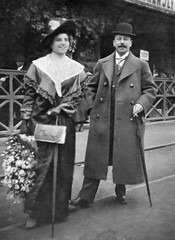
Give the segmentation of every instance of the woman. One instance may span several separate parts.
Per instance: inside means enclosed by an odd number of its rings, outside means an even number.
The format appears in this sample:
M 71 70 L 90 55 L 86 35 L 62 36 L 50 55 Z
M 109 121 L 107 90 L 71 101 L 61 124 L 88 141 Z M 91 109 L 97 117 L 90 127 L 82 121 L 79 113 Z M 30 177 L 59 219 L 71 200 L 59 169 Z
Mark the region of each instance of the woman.
M 68 20 L 53 30 L 53 26 L 55 27 L 57 21 L 53 20 L 49 23 L 52 31 L 44 37 L 41 43 L 44 48 L 50 47 L 51 53 L 43 57 L 33 61 L 25 77 L 26 92 L 22 108 L 21 108 L 23 123 L 22 121 L 21 133 L 25 133 L 28 135 L 33 135 L 37 123 L 56 125 L 56 116 L 58 116 L 58 125 L 63 125 L 67 127 L 65 144 L 61 145 L 58 144 L 58 163 L 57 176 L 56 203 L 56 210 L 55 217 L 57 222 L 62 222 L 68 217 L 68 207 L 71 196 L 75 150 L 75 125 L 72 118 L 81 99 L 81 94 L 78 94 L 71 99 L 71 93 L 79 92 L 81 82 L 85 81 L 86 75 L 82 65 L 66 56 L 66 54 L 70 46 L 70 38 L 76 34 L 76 28 L 75 24 L 72 20 Z M 53 157 L 55 144 L 44 142 L 37 142 L 38 151 L 37 158 L 36 178 L 35 183 L 31 190 L 26 197 L 24 207 L 24 211 L 29 214 L 29 218 L 26 224 L 26 228 L 33 228 L 40 222 L 44 220 L 51 221 L 53 169 Z M 69 95 L 69 101 L 64 99 Z

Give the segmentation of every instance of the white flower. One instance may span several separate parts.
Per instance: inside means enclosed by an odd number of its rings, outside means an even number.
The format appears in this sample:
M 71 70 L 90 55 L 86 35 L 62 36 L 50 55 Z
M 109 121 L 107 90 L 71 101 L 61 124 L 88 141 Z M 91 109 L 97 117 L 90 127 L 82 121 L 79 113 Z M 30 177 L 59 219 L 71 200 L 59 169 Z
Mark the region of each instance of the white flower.
M 23 185 L 21 188 L 21 191 L 25 192 L 25 187 Z
M 16 136 L 12 136 L 8 142 L 6 143 L 7 145 L 6 151 L 4 151 L 3 157 L 4 159 L 2 165 L 5 175 L 3 182 L 4 185 L 8 186 L 8 191 L 7 198 L 13 198 L 16 203 L 23 199 L 24 197 L 24 192 L 29 192 L 34 183 L 34 177 L 36 174 L 34 170 L 33 172 L 33 167 L 35 166 L 36 162 L 35 157 L 35 153 L 22 144 Z M 32 141 L 34 139 L 30 138 L 26 140 L 28 140 Z
M 15 186 L 16 191 L 17 190 L 21 188 L 20 187 L 17 183 Z
M 28 162 L 31 163 L 33 162 L 33 158 L 30 156 L 28 156 L 27 159 Z
M 7 174 L 11 173 L 11 168 L 12 170 L 11 166 L 7 166 L 6 171 Z
M 14 161 L 14 156 L 9 156 L 8 160 L 10 163 Z
M 27 174 L 25 172 L 22 168 L 19 172 L 19 175 L 24 176 Z
M 23 163 L 22 160 L 17 160 L 16 163 L 16 167 L 20 167 L 22 164 Z
M 6 185 L 10 188 L 12 188 L 12 184 L 10 183 L 9 183 Z
M 26 165 L 25 162 L 22 162 L 21 168 L 22 167 L 24 169 L 26 169 Z
M 8 146 L 7 149 L 8 150 L 12 149 L 12 147 L 10 146 Z

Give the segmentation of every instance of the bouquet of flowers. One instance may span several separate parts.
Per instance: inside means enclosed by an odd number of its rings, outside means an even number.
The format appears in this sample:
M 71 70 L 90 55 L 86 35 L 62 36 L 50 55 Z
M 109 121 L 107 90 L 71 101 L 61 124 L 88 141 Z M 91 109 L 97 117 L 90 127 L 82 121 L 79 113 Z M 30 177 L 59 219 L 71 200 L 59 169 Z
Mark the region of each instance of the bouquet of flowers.
M 7 195 L 7 199 L 14 199 L 14 202 L 21 202 L 24 198 L 26 193 L 28 193 L 32 186 L 33 186 L 36 173 L 35 172 L 36 161 L 35 158 L 35 152 L 31 149 L 25 146 L 20 140 L 18 135 L 12 135 L 7 142 L 6 141 L 7 146 L 6 150 L 1 154 L 4 158 L 2 166 L 5 176 L 2 183 L 8 187 Z

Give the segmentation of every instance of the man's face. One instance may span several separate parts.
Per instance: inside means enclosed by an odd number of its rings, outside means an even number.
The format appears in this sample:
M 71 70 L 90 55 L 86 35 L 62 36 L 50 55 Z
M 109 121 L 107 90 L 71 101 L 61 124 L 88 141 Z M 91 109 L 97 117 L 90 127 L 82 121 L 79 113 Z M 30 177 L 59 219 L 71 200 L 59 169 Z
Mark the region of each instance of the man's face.
M 129 51 L 132 45 L 132 40 L 130 36 L 124 35 L 116 35 L 113 41 L 113 45 L 116 49 L 116 50 L 120 56 L 124 55 L 125 53 Z

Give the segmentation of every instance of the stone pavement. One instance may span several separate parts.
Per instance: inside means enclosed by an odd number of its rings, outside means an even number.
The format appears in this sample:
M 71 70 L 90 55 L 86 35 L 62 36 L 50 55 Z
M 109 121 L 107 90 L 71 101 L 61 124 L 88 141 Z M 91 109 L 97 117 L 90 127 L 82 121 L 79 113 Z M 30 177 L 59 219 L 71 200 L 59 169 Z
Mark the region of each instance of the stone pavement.
M 175 120 L 171 120 L 169 121 L 165 121 L 148 123 L 146 124 L 145 137 L 144 142 L 145 140 L 145 151 L 152 150 L 158 148 L 160 148 L 166 146 L 174 145 L 175 143 Z M 84 160 L 84 156 L 82 152 L 84 153 L 86 148 L 88 133 L 88 125 L 85 125 L 85 129 L 83 132 L 77 133 L 76 150 L 77 148 L 76 155 L 76 163 L 83 162 Z
M 147 123 L 146 127 L 145 136 L 145 150 L 151 150 L 153 149 L 171 145 L 175 144 L 175 120 L 171 120 L 173 121 L 170 121 Z
M 61 224 L 55 224 L 54 239 L 61 240 L 157 240 L 175 240 L 175 231 L 174 227 L 175 217 L 175 203 L 174 199 L 175 193 L 175 162 L 174 158 L 175 154 L 175 121 L 170 121 L 166 122 L 150 123 L 146 126 L 145 142 L 145 151 L 146 162 L 153 206 L 150 207 L 145 184 L 131 186 L 127 186 L 127 191 L 128 205 L 122 206 L 117 203 L 114 194 L 114 184 L 112 183 L 111 168 L 109 168 L 107 181 L 101 181 L 96 197 L 95 202 L 92 208 L 84 209 L 80 209 L 70 208 L 70 215 L 68 221 Z M 0 191 L 0 239 L 5 240 L 38 240 L 51 239 L 51 225 L 40 226 L 31 230 L 26 230 L 24 226 L 27 216 L 22 213 L 22 204 L 14 205 L 12 201 L 8 201 L 5 197 L 6 189 L 1 186 Z M 76 196 L 81 187 L 83 179 L 83 164 L 80 164 L 84 158 L 86 142 L 87 140 L 88 130 L 86 127 L 83 132 L 77 133 L 77 163 L 75 167 L 73 186 L 72 197 Z

